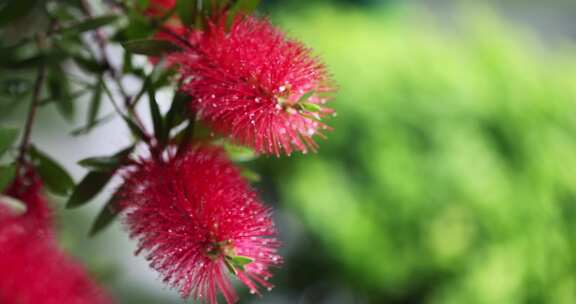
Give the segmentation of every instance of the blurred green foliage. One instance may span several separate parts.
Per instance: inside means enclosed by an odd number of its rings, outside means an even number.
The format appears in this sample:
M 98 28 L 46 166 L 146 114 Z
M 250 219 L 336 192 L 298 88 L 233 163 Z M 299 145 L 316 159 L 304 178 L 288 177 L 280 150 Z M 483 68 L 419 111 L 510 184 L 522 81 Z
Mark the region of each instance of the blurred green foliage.
M 284 207 L 297 213 L 318 238 L 324 250 L 310 248 L 308 254 L 322 252 L 332 265 L 325 276 L 344 281 L 373 303 L 576 303 L 576 110 L 576 48 L 572 45 L 545 48 L 535 39 L 514 30 L 492 14 L 481 10 L 466 11 L 459 28 L 443 27 L 423 13 L 408 13 L 344 11 L 319 7 L 304 13 L 275 18 L 291 35 L 306 41 L 324 58 L 341 88 L 333 105 L 339 115 L 328 123 L 335 128 L 316 154 L 259 162 L 264 179 L 271 179 Z M 299 267 L 288 261 L 286 268 Z

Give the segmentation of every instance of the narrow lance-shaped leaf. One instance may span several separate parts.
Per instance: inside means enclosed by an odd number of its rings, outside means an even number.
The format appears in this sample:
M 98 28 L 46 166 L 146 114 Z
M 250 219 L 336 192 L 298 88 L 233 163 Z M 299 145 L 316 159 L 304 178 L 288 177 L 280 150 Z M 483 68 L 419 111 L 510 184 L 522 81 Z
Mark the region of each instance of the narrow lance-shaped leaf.
M 111 156 L 95 157 L 87 158 L 82 160 L 77 163 L 83 167 L 84 167 L 94 171 L 109 171 L 117 169 L 133 150 L 135 146 L 131 146 L 118 152 Z
M 147 137 L 146 133 L 132 120 L 128 117 L 124 115 L 122 115 L 122 117 L 126 123 L 131 132 L 138 138 L 142 140 L 145 140 Z
M 235 17 L 238 13 L 249 14 L 255 10 L 260 2 L 260 0 L 232 0 L 233 4 L 230 10 L 230 12 L 228 16 L 227 25 L 230 26 Z
M 74 113 L 74 105 L 72 96 L 70 92 L 70 87 L 67 79 L 65 75 L 64 71 L 60 65 L 56 64 L 50 66 L 50 72 L 47 81 L 48 89 L 50 93 L 51 99 L 56 102 L 57 108 L 64 118 L 71 119 Z
M 118 16 L 112 15 L 108 15 L 104 16 L 100 16 L 80 22 L 65 28 L 57 32 L 64 34 L 76 34 L 97 29 L 103 26 L 108 25 L 118 20 Z
M 228 256 L 225 256 L 224 261 L 224 263 L 229 272 L 233 275 L 237 275 L 237 271 L 235 266 L 232 261 Z
M 243 256 L 232 256 L 231 259 L 232 261 L 236 266 L 243 267 L 253 262 L 253 259 L 249 257 Z
M 75 188 L 66 205 L 66 208 L 75 208 L 83 205 L 87 203 L 91 200 L 100 192 L 113 176 L 114 171 L 90 171 Z
M 84 55 L 78 54 L 73 54 L 72 58 L 78 67 L 85 71 L 89 73 L 100 74 L 106 71 L 107 67 L 103 64 L 99 62 L 94 58 L 89 58 Z
M 252 182 L 257 182 L 261 181 L 261 177 L 258 173 L 254 171 L 249 168 L 243 167 L 241 167 L 240 172 L 243 178 L 244 177 L 247 181 Z
M 320 105 L 312 103 L 304 102 L 302 102 L 297 105 L 300 105 L 301 109 L 308 112 L 319 112 L 323 109 L 322 108 Z
M 88 236 L 92 237 L 99 233 L 111 224 L 118 215 L 119 211 L 115 205 L 117 200 L 117 194 L 114 194 L 108 201 L 102 209 L 98 215 L 93 223 Z
M 46 52 L 38 54 L 33 55 L 29 57 L 23 59 L 5 58 L 0 58 L 0 67 L 8 69 L 28 69 L 35 68 L 41 64 L 45 64 L 49 63 L 54 64 L 61 62 L 69 58 L 68 54 L 67 54 L 60 50 L 51 50 Z
M 155 135 L 159 138 L 160 142 L 164 143 L 166 140 L 166 138 L 163 138 L 164 134 L 163 128 L 164 128 L 163 124 L 164 124 L 162 116 L 155 95 L 155 91 L 154 91 L 150 82 L 146 81 L 145 85 L 147 86 L 149 105 L 153 123 Z
M 164 130 L 165 134 L 164 136 L 167 138 L 171 129 L 177 126 L 184 121 L 186 117 L 185 112 L 186 114 L 186 102 L 191 98 L 184 94 L 176 93 L 173 98 L 171 106 L 165 118 L 166 121 Z
M 95 121 L 93 123 L 88 125 L 82 126 L 71 131 L 70 134 L 74 136 L 77 136 L 85 134 L 92 130 L 92 129 L 112 120 L 112 119 L 116 117 L 116 112 L 112 112 L 102 116 Z
M 198 18 L 198 9 L 201 4 L 202 0 L 189 0 L 185 1 L 176 1 L 176 11 L 179 18 L 185 26 L 193 26 Z
M 8 150 L 14 143 L 18 135 L 18 130 L 14 128 L 0 128 L 0 156 Z
M 94 89 L 94 92 L 91 99 L 90 104 L 89 110 L 87 116 L 87 125 L 89 126 L 94 125 L 98 116 L 101 104 L 102 97 L 103 93 L 103 87 L 102 82 L 104 81 L 100 77 Z
M 237 12 L 250 13 L 256 9 L 260 2 L 260 0 L 236 0 L 234 5 L 232 9 L 233 9 L 234 12 Z
M 141 40 L 135 40 L 129 41 L 122 43 L 123 47 L 129 52 L 136 54 L 151 56 L 160 56 L 167 53 L 179 51 L 181 50 L 178 46 L 168 41 L 163 40 L 143 39 Z
M 11 183 L 15 176 L 16 172 L 16 168 L 15 164 L 10 164 L 8 165 L 4 165 L 0 166 L 0 192 L 3 192 L 7 186 Z
M 244 266 L 249 264 L 249 263 L 253 262 L 253 259 L 243 256 L 227 256 L 227 254 L 224 258 L 225 265 L 230 272 L 234 275 L 237 275 L 238 271 L 238 270 L 243 271 L 245 271 Z
M 224 143 L 224 147 L 230 159 L 235 162 L 245 162 L 250 161 L 256 159 L 258 155 L 250 148 L 245 146 L 237 145 L 229 143 Z
M 0 27 L 10 24 L 14 21 L 29 14 L 35 7 L 39 0 L 19 0 L 17 1 L 7 1 L 0 6 Z
M 34 162 L 37 170 L 47 188 L 54 193 L 60 195 L 67 195 L 74 187 L 74 181 L 64 168 L 51 158 L 36 148 L 32 146 L 29 151 L 30 156 Z

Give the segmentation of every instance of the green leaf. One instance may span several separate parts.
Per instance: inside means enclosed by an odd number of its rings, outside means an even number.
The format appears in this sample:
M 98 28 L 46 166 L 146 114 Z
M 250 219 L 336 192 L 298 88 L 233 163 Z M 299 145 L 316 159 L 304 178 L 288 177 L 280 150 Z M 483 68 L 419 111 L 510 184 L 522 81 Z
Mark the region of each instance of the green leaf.
M 253 259 L 245 256 L 232 256 L 231 259 L 234 264 L 242 267 L 251 263 L 254 261 Z
M 184 25 L 193 26 L 198 18 L 198 2 L 203 0 L 188 0 L 186 1 L 177 1 L 176 6 L 176 11 L 178 16 Z
M 229 143 L 225 143 L 224 148 L 229 156 L 230 159 L 235 162 L 245 162 L 250 161 L 256 159 L 258 155 L 250 148 L 249 147 L 237 145 Z
M 91 169 L 95 171 L 109 171 L 118 167 L 120 163 L 116 157 L 112 156 L 113 157 L 93 157 L 84 159 L 78 162 L 79 165 L 85 168 Z
M 88 20 L 82 21 L 59 31 L 60 33 L 67 34 L 76 34 L 97 29 L 101 27 L 112 23 L 118 20 L 120 17 L 113 15 L 108 15 L 104 16 L 99 16 Z
M 31 91 L 32 85 L 30 80 L 23 78 L 9 78 L 0 80 L 0 94 L 1 94 L 10 98 L 19 98 L 26 95 Z
M 129 52 L 136 54 L 151 56 L 160 56 L 166 53 L 174 52 L 182 50 L 178 46 L 168 41 L 163 40 L 143 39 L 141 40 L 135 40 L 129 41 L 122 43 L 123 47 Z
M 235 265 L 234 265 L 232 260 L 227 256 L 225 256 L 224 261 L 225 265 L 229 271 L 232 275 L 237 275 L 237 271 Z
M 0 128 L 0 156 L 3 154 L 13 145 L 17 138 L 18 134 L 18 129 L 12 128 Z
M 241 168 L 240 172 L 242 176 L 243 177 L 250 182 L 257 182 L 261 181 L 261 177 L 259 174 L 252 170 L 248 168 Z
M 155 68 L 150 76 L 151 81 L 151 85 L 154 90 L 157 90 L 165 86 L 170 86 L 171 84 L 171 80 L 170 78 L 175 75 L 176 75 L 176 70 L 172 68 L 156 68 L 161 66 L 160 65 L 156 65 Z
M 238 270 L 243 271 L 244 271 L 244 266 L 249 264 L 249 263 L 253 262 L 253 259 L 243 256 L 230 256 L 226 255 L 225 257 L 224 255 L 224 260 L 225 264 L 228 269 L 233 275 L 237 275 Z
M 303 102 L 298 103 L 298 104 L 302 110 L 309 112 L 319 112 L 323 109 L 322 108 L 320 105 L 312 103 L 304 102 Z
M 163 124 L 164 124 L 161 112 L 155 96 L 155 92 L 152 87 L 148 80 L 145 85 L 147 86 L 149 105 L 153 123 L 154 130 L 154 134 L 159 138 L 160 142 L 164 143 L 166 140 L 163 135 L 165 134 L 163 130 L 164 128 Z
M 190 98 L 189 96 L 181 93 L 175 93 L 171 106 L 166 116 L 166 121 L 164 130 L 166 138 L 167 138 L 171 129 L 181 124 L 185 120 L 187 115 L 186 103 Z
M 87 58 L 81 55 L 77 54 L 73 55 L 72 54 L 72 58 L 77 65 L 83 70 L 89 73 L 100 74 L 107 70 L 107 67 L 103 64 L 102 64 L 93 58 Z
M 74 107 L 72 95 L 70 92 L 70 86 L 66 77 L 64 71 L 60 65 L 52 65 L 48 77 L 47 81 L 48 89 L 50 93 L 51 99 L 56 102 L 57 108 L 64 118 L 71 119 L 74 113 Z
M 61 62 L 69 58 L 67 54 L 61 50 L 52 50 L 49 52 L 34 55 L 23 59 L 19 58 L 9 58 L 11 57 L 4 58 L 0 57 L 0 67 L 8 69 L 27 69 L 36 68 L 42 64 L 56 64 Z
M 94 90 L 90 103 L 90 105 L 87 116 L 87 125 L 92 125 L 96 122 L 99 112 L 100 109 L 103 92 L 103 83 L 102 85 L 103 80 L 104 79 L 100 78 L 99 79 L 94 89 Z
M 133 9 L 127 12 L 127 16 L 129 21 L 128 26 L 123 30 L 118 32 L 113 38 L 114 41 L 119 42 L 135 39 L 142 39 L 151 35 L 157 30 L 150 21 L 150 17 L 144 16 L 139 10 Z M 146 8 L 146 5 L 141 6 Z
M 83 167 L 84 167 L 94 171 L 112 171 L 121 166 L 123 162 L 133 150 L 135 146 L 131 146 L 118 152 L 111 156 L 95 157 L 87 158 L 82 160 L 77 163 Z
M 81 206 L 87 203 L 95 197 L 104 187 L 107 184 L 114 174 L 114 171 L 91 171 L 85 176 L 75 188 L 66 205 L 66 208 L 76 208 Z
M 314 95 L 315 91 L 312 90 L 305 93 L 299 98 L 298 103 L 303 103 L 308 102 L 309 98 L 313 95 Z
M 112 112 L 99 118 L 91 124 L 88 124 L 84 126 L 82 126 L 71 131 L 70 134 L 74 136 L 77 136 L 85 134 L 89 132 L 94 128 L 100 125 L 110 121 L 114 118 L 116 117 L 116 112 Z
M 237 14 L 240 13 L 247 15 L 253 12 L 257 7 L 260 2 L 260 0 L 233 0 L 234 3 L 230 10 L 230 13 L 228 14 L 227 23 L 228 28 L 232 23 Z
M 132 73 L 133 69 L 134 71 L 133 59 L 133 55 L 129 52 L 124 52 L 123 55 L 122 72 L 126 74 Z
M 242 12 L 248 14 L 252 12 L 256 9 L 260 2 L 260 0 L 237 0 L 232 8 L 232 12 L 235 14 L 238 12 Z
M 36 6 L 39 0 L 10 0 L 0 4 L 0 27 L 10 24 L 20 18 L 25 16 L 31 12 Z
M 70 96 L 72 100 L 73 100 L 82 96 L 92 90 L 93 89 L 83 89 L 73 92 L 71 92 Z M 38 105 L 40 106 L 44 106 L 53 102 L 57 102 L 58 101 L 52 98 L 54 97 L 49 96 L 48 97 L 41 99 L 38 101 Z
M 4 191 L 7 186 L 11 183 L 15 176 L 16 172 L 16 168 L 15 164 L 10 164 L 8 165 L 4 165 L 0 166 L 0 193 Z
M 98 215 L 93 223 L 88 236 L 93 237 L 100 232 L 110 225 L 117 216 L 118 216 L 119 212 L 115 205 L 118 198 L 115 193 L 108 201 L 102 209 Z
M 143 130 L 133 121 L 128 117 L 123 115 L 122 116 L 122 117 L 126 123 L 131 132 L 138 138 L 142 140 L 144 140 L 148 137 L 147 136 Z
M 67 195 L 74 187 L 74 181 L 64 168 L 51 158 L 36 148 L 32 146 L 29 151 L 30 156 L 36 165 L 37 170 L 48 189 L 54 193 L 60 195 Z

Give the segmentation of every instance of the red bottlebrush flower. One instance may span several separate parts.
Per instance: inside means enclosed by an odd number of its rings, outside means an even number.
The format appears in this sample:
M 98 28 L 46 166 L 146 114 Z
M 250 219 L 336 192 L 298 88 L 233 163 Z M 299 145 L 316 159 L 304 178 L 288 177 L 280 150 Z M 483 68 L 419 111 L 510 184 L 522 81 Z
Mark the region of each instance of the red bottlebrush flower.
M 193 97 L 191 107 L 218 132 L 228 135 L 238 143 L 251 146 L 258 152 L 278 155 L 284 150 L 288 155 L 294 150 L 306 152 L 310 149 L 315 150 L 317 146 L 313 140 L 314 134 L 323 137 L 322 130 L 329 128 L 319 120 L 334 111 L 323 106 L 328 99 L 325 94 L 333 91 L 324 65 L 311 55 L 311 50 L 299 42 L 288 38 L 265 19 L 260 19 L 250 16 L 237 16 L 228 31 L 224 16 L 208 23 L 207 28 L 199 39 L 196 32 L 185 51 L 171 54 L 168 58 L 169 62 L 178 65 L 185 82 L 181 89 Z
M 53 231 L 51 213 L 46 202 L 41 193 L 42 184 L 32 172 L 23 177 L 17 179 L 7 190 L 6 195 L 25 203 L 26 211 L 22 214 L 16 214 L 1 201 L 0 206 L 0 303 L 39 304 L 59 304 L 63 303 L 78 304 L 100 304 L 113 303 L 106 294 L 91 281 L 80 264 L 62 252 L 58 247 Z M 1 200 L 7 200 L 4 196 Z
M 133 237 L 139 240 L 138 252 L 145 251 L 151 267 L 160 272 L 165 282 L 178 289 L 183 298 L 191 297 L 206 303 L 217 303 L 219 291 L 228 303 L 237 302 L 237 296 L 226 273 L 232 272 L 254 293 L 258 292 L 257 284 L 270 289 L 272 285 L 267 280 L 271 275 L 268 267 L 280 265 L 282 259 L 277 253 L 279 242 L 275 239 L 276 233 L 270 214 L 270 209 L 263 206 L 221 149 L 213 147 L 196 147 L 180 157 L 172 157 L 167 161 L 141 160 L 135 169 L 127 174 L 125 183 L 120 190 L 120 205 L 125 211 L 125 221 Z

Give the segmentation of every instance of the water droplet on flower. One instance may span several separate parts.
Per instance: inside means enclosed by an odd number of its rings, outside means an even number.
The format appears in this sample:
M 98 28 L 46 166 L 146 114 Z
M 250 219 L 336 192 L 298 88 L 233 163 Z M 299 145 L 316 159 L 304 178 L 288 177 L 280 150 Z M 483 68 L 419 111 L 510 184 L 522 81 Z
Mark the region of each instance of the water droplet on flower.
M 249 294 L 255 294 L 256 292 L 256 290 L 252 289 L 251 288 L 249 292 L 251 293 Z
M 278 89 L 279 92 L 281 93 L 285 91 L 286 90 L 286 86 L 282 85 L 284 86 L 280 86 Z

